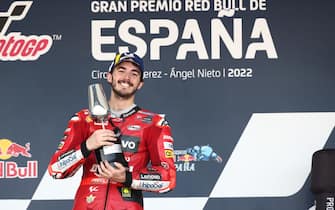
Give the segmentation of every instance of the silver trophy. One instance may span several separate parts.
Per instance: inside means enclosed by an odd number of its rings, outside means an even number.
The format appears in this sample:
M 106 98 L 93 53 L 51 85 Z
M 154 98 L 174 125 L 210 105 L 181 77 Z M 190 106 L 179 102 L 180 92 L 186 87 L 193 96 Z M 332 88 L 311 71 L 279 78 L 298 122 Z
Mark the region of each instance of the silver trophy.
M 102 84 L 97 83 L 89 85 L 88 89 L 88 93 L 89 111 L 92 118 L 96 121 L 101 123 L 103 129 L 105 129 L 105 123 L 108 125 L 110 122 L 108 120 L 108 116 L 110 112 L 109 106 L 107 100 L 106 95 L 103 89 Z M 95 150 L 95 153 L 98 163 L 106 159 L 113 167 L 115 162 L 119 162 L 125 166 L 129 166 L 128 165 L 123 155 L 121 145 L 121 133 L 119 128 L 115 126 L 111 123 L 116 137 L 117 137 L 117 141 L 112 142 L 115 144 L 108 146 L 103 146 Z
M 96 83 L 88 86 L 88 96 L 89 108 L 90 114 L 93 118 L 102 123 L 102 126 L 104 130 L 104 123 L 107 119 L 109 114 L 109 107 L 106 96 L 102 84 L 98 83 Z

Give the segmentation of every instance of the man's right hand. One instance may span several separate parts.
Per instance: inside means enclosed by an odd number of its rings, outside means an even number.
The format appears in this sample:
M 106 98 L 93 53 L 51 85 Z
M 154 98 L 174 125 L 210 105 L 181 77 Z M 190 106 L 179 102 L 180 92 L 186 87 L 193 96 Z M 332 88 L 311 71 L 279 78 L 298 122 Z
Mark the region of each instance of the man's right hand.
M 94 131 L 90 137 L 86 140 L 86 146 L 89 151 L 91 151 L 106 145 L 111 145 L 115 144 L 112 142 L 117 140 L 117 139 L 114 132 L 112 130 L 106 129 L 101 129 Z

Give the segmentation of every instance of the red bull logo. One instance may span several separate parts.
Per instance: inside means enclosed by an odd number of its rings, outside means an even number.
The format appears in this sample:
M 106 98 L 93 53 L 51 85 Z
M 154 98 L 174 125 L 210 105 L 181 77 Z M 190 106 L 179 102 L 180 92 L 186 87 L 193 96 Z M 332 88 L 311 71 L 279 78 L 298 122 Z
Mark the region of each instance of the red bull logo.
M 29 154 L 30 148 L 30 143 L 27 143 L 23 146 L 17 143 L 11 141 L 7 139 L 0 139 L 0 159 L 5 160 L 6 160 L 12 157 L 17 157 L 21 156 L 31 158 L 32 156 L 30 152 Z
M 178 157 L 177 161 L 181 161 L 186 162 L 195 161 L 196 160 L 194 156 L 187 154 L 182 155 L 178 156 Z
M 34 160 L 32 161 L 27 161 L 25 166 L 19 166 L 16 162 L 12 161 L 0 161 L 0 179 L 5 178 L 18 178 L 22 179 L 29 178 L 37 178 L 38 176 L 38 161 Z M 30 152 L 30 144 L 29 142 L 24 145 L 21 145 L 12 141 L 8 139 L 0 139 L 0 160 L 7 160 L 13 157 L 16 158 L 20 157 L 31 158 L 32 154 Z
M 31 157 L 31 155 L 28 151 L 30 150 L 30 143 L 26 143 L 25 146 L 22 146 L 16 143 L 12 143 L 7 150 L 7 155 L 12 155 L 10 156 L 18 157 L 20 155 L 27 157 Z

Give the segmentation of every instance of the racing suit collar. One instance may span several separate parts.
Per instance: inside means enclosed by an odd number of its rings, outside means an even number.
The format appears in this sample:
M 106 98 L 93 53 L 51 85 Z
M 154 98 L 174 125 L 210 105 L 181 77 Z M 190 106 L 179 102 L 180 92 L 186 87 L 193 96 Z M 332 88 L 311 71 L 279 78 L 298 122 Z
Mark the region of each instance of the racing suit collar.
M 140 107 L 135 104 L 133 104 L 133 105 L 126 109 L 118 111 L 111 109 L 110 108 L 111 117 L 114 118 L 125 118 L 135 113 L 140 110 Z

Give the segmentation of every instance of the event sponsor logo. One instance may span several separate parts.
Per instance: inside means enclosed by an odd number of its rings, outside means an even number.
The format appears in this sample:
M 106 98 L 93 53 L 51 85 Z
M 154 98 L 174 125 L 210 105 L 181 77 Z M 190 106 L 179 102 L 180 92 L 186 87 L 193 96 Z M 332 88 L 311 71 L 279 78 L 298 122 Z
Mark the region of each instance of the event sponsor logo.
M 31 161 L 27 161 L 24 166 L 19 166 L 17 162 L 13 161 L 6 161 L 12 158 L 16 158 L 20 157 L 31 158 L 32 156 L 30 152 L 30 143 L 26 143 L 24 146 L 14 142 L 8 139 L 0 139 L 0 160 L 4 160 L 5 161 L 0 161 L 0 179 L 7 178 L 17 178 L 21 179 L 32 178 L 37 178 L 38 176 L 38 161 L 35 160 Z
M 25 146 L 23 146 L 8 139 L 0 139 L 0 159 L 2 160 L 6 160 L 11 158 L 12 157 L 17 157 L 21 156 L 30 158 L 32 156 L 30 152 L 29 154 L 30 148 L 30 143 L 26 143 Z
M 175 155 L 175 164 L 177 171 L 183 172 L 187 172 L 194 171 L 196 170 L 195 163 L 195 162 L 202 161 L 215 161 L 219 163 L 223 162 L 222 161 L 222 158 L 218 154 L 214 152 L 213 148 L 209 145 L 204 145 L 202 146 L 196 145 L 183 150 L 176 150 L 174 151 Z
M 217 15 L 207 20 L 211 30 L 203 31 L 199 19 L 195 18 L 182 20 L 168 19 L 150 19 L 147 21 L 136 19 L 128 19 L 120 21 L 116 19 L 108 20 L 92 20 L 91 24 L 92 30 L 92 55 L 97 60 L 110 60 L 110 58 L 115 57 L 115 52 L 107 52 L 103 50 L 103 45 L 114 45 L 117 51 L 129 51 L 129 46 L 135 46 L 137 50 L 136 53 L 142 57 L 148 54 L 151 60 L 160 60 L 165 52 L 165 49 L 171 47 L 177 48 L 175 56 L 176 60 L 186 60 L 188 55 L 195 53 L 199 60 L 213 60 L 223 58 L 223 51 L 227 50 L 226 52 L 234 59 L 255 59 L 257 53 L 261 52 L 265 52 L 268 59 L 278 59 L 278 55 L 268 22 L 266 18 L 257 17 L 251 23 L 251 34 L 244 32 L 246 27 L 245 22 L 238 16 L 235 17 L 236 13 L 267 11 L 267 5 L 265 0 L 250 0 L 248 5 L 244 5 L 240 0 L 238 4 L 234 1 L 212 1 L 207 0 L 203 1 L 187 0 L 183 1 L 179 0 L 169 1 L 142 1 L 133 0 L 129 1 L 91 1 L 91 12 L 95 14 L 100 13 L 145 13 L 143 14 L 164 13 L 175 14 L 188 12 L 197 13 L 211 12 Z M 103 30 L 116 30 L 117 34 L 108 36 L 100 32 Z M 154 38 L 150 40 L 142 39 L 144 33 Z M 169 33 L 160 34 L 164 29 Z M 121 45 L 117 44 L 122 42 L 126 44 Z M 205 42 L 208 38 L 211 42 Z
M 272 36 L 271 24 L 265 13 L 269 11 L 266 0 L 217 0 L 213 1 L 207 0 L 202 1 L 194 0 L 170 0 L 146 1 L 130 0 L 128 1 L 91 1 L 91 11 L 95 17 L 91 22 L 91 53 L 94 60 L 109 61 L 116 56 L 116 52 L 134 51 L 141 57 L 146 57 L 150 60 L 172 59 L 181 63 L 191 57 L 197 60 L 215 60 L 226 61 L 232 60 L 247 61 L 241 65 L 233 65 L 228 63 L 217 66 L 194 66 L 182 67 L 178 65 L 165 66 L 161 68 L 146 68 L 143 74 L 144 79 L 203 80 L 230 80 L 238 78 L 251 79 L 257 75 L 257 71 L 250 61 L 258 59 L 275 60 L 279 58 L 276 43 Z M 95 80 L 106 79 L 108 72 L 96 66 L 91 72 L 91 78 Z M 123 19 L 129 14 L 137 15 L 146 14 L 149 18 L 145 20 L 134 18 Z M 177 15 L 186 13 L 193 14 L 192 19 Z M 105 13 L 113 13 L 113 19 L 105 19 Z M 171 18 L 156 18 L 154 14 L 160 15 L 165 14 Z M 174 20 L 173 15 L 180 18 Z M 103 33 L 107 30 L 111 33 Z M 263 17 L 259 14 L 264 13 Z
M 126 42 L 137 47 L 137 52 L 141 57 L 147 53 L 147 49 L 150 49 L 150 56 L 151 60 L 161 60 L 161 48 L 168 46 L 172 46 L 177 43 L 179 31 L 182 31 L 182 39 L 190 39 L 194 33 L 194 45 L 190 46 L 187 42 L 180 45 L 176 56 L 176 60 L 186 60 L 187 55 L 196 50 L 199 58 L 203 60 L 216 59 L 220 59 L 221 55 L 220 43 L 222 39 L 233 59 L 255 59 L 257 51 L 266 51 L 267 55 L 269 59 L 277 59 L 278 57 L 266 19 L 260 18 L 254 21 L 253 32 L 250 38 L 251 41 L 256 38 L 264 38 L 264 43 L 252 43 L 247 47 L 245 55 L 243 55 L 242 40 L 242 19 L 237 18 L 233 20 L 233 37 L 230 36 L 222 20 L 218 18 L 213 18 L 209 24 L 213 27 L 211 38 L 212 36 L 210 58 L 204 42 L 203 33 L 200 28 L 198 20 L 194 19 L 189 19 L 185 21 L 183 29 L 179 29 L 178 26 L 174 20 L 166 19 L 151 19 L 148 25 L 153 28 L 150 29 L 151 34 L 158 34 L 160 28 L 166 28 L 169 32 L 169 36 L 164 38 L 155 38 L 151 40 L 149 45 L 141 38 L 129 33 L 130 29 L 135 28 L 137 32 L 145 33 L 145 23 L 139 20 L 131 19 L 119 23 L 115 20 L 92 20 L 92 54 L 96 60 L 110 60 L 111 57 L 115 57 L 115 52 L 103 52 L 101 45 L 115 45 L 116 36 L 110 36 L 108 39 L 101 35 L 101 30 L 114 29 L 118 27 L 119 33 L 123 35 L 122 39 Z M 124 49 L 128 49 L 128 46 L 119 47 L 119 50 Z
M 51 36 L 45 35 L 28 35 L 30 36 L 21 35 L 21 32 L 11 32 L 7 34 L 6 33 L 9 27 L 13 21 L 23 20 L 26 16 L 33 2 L 31 1 L 14 1 L 10 6 L 7 12 L 0 12 L 0 60 L 7 61 L 11 61 L 20 60 L 25 61 L 32 60 L 36 60 L 42 55 L 46 53 L 50 50 L 53 41 Z

